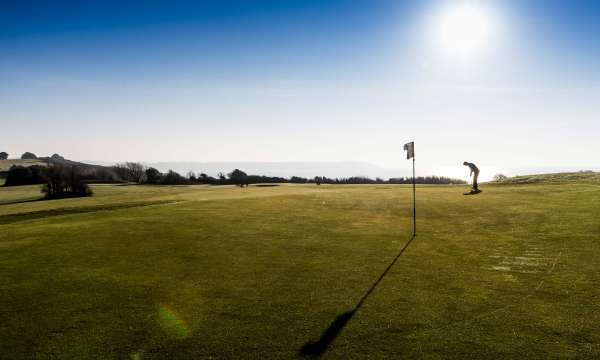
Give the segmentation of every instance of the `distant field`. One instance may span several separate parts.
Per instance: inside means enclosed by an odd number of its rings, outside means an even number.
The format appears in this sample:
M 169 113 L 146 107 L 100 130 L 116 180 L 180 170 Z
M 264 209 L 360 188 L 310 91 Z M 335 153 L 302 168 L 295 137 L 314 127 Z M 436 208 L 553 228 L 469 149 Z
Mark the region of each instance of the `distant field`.
M 35 159 L 28 160 L 16 159 L 10 159 L 8 160 L 0 160 L 0 172 L 7 171 L 9 170 L 11 166 L 16 165 L 25 166 L 40 165 L 45 166 L 46 164 L 45 162 Z
M 235 188 L 231 187 L 181 186 L 170 187 L 97 185 L 91 198 L 39 201 L 39 186 L 0 189 L 0 357 L 9 359 L 30 358 L 232 358 L 296 358 L 304 344 L 317 341 L 339 315 L 353 309 L 409 240 L 412 228 L 412 188 L 403 186 L 292 186 Z M 339 359 L 392 358 L 598 358 L 600 354 L 600 185 L 571 183 L 560 185 L 484 185 L 480 196 L 462 196 L 467 186 L 420 186 L 417 191 L 418 235 L 323 354 L 323 358 Z

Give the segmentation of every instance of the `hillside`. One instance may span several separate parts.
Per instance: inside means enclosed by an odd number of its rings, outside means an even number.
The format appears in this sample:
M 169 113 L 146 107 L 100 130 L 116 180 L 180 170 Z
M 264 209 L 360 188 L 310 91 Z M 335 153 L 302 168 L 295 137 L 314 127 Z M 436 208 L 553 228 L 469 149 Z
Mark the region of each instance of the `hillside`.
M 28 166 L 38 165 L 45 166 L 46 164 L 45 160 L 39 159 L 10 159 L 6 160 L 0 160 L 0 172 L 4 172 L 9 170 L 13 165 Z
M 13 165 L 29 167 L 35 165 L 46 166 L 50 163 L 60 164 L 65 165 L 77 166 L 85 170 L 106 168 L 105 166 L 83 163 L 70 160 L 60 157 L 56 158 L 50 157 L 40 157 L 36 159 L 16 159 L 0 160 L 0 174 L 9 170 Z
M 533 184 L 556 183 L 600 183 L 600 172 L 593 172 L 573 172 L 557 173 L 541 174 L 518 176 L 509 178 L 501 182 L 503 184 Z

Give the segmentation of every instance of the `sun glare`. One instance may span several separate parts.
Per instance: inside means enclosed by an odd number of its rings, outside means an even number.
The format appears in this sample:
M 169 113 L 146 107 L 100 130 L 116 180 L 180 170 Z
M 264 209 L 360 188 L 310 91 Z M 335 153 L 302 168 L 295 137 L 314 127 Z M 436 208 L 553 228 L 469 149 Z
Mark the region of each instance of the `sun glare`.
M 435 18 L 434 25 L 436 39 L 439 47 L 446 53 L 453 56 L 466 57 L 472 56 L 484 48 L 490 40 L 492 30 L 493 20 L 489 10 L 480 5 L 470 4 L 451 5 L 441 10 Z

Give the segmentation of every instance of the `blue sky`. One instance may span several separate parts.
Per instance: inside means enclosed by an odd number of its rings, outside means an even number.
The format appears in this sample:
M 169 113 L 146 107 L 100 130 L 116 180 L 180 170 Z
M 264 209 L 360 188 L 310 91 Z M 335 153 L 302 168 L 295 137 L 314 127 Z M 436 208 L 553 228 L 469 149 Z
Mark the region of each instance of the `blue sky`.
M 107 161 L 365 161 L 392 168 L 408 167 L 402 159 L 402 143 L 415 139 L 422 172 L 463 176 L 462 160 L 477 162 L 488 172 L 522 173 L 539 169 L 598 168 L 600 100 L 600 4 L 595 1 L 522 0 L 488 1 L 294 0 L 234 1 L 0 1 L 0 149 L 16 155 L 28 150 L 43 156 L 58 152 L 71 159 Z M 468 54 L 452 52 L 455 38 L 439 43 L 447 13 L 464 6 L 477 7 L 491 26 Z

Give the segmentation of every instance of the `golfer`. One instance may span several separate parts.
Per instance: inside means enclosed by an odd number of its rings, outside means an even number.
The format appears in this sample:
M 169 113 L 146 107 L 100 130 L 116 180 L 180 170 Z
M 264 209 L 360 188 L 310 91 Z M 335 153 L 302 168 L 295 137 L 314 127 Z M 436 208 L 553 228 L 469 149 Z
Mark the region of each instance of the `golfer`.
M 473 181 L 472 190 L 473 192 L 477 192 L 479 191 L 478 186 L 478 180 L 479 172 L 480 172 L 478 168 L 475 164 L 464 161 L 462 165 L 467 166 L 470 168 L 470 176 L 473 176 Z

